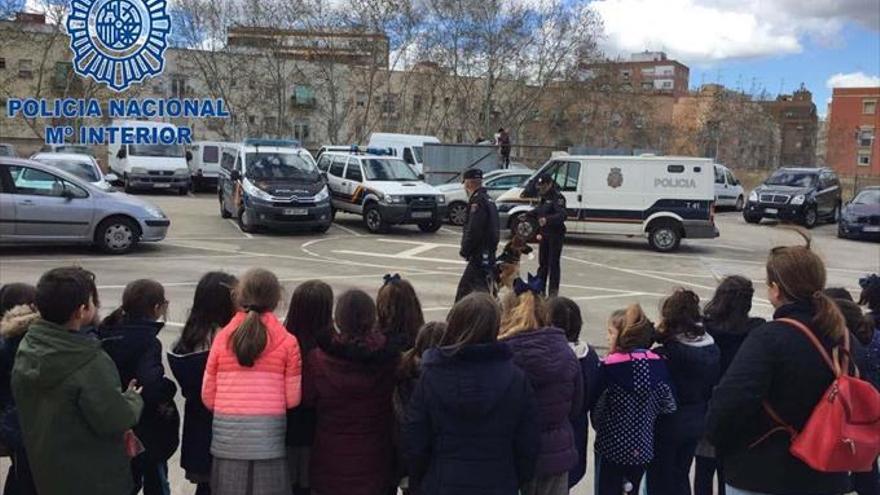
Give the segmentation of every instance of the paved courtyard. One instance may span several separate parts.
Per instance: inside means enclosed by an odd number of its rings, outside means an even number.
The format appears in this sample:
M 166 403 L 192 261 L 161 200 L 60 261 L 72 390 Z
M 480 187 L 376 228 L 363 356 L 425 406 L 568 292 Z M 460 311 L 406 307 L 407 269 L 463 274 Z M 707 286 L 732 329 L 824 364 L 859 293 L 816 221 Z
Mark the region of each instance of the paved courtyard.
M 359 217 L 339 213 L 333 227 L 325 234 L 243 234 L 233 221 L 221 219 L 214 195 L 183 196 L 150 195 L 146 198 L 160 206 L 173 221 L 168 237 L 162 244 L 146 245 L 126 256 L 106 256 L 84 247 L 51 247 L 3 248 L 0 252 L 0 284 L 16 281 L 35 283 L 41 273 L 52 267 L 75 264 L 96 272 L 104 313 L 118 306 L 125 283 L 137 278 L 153 278 L 164 284 L 170 305 L 167 325 L 160 335 L 166 351 L 178 337 L 199 277 L 209 270 L 225 270 L 237 275 L 256 265 L 273 270 L 284 283 L 288 297 L 299 282 L 315 278 L 326 280 L 337 293 L 355 286 L 375 295 L 384 274 L 397 272 L 412 281 L 420 297 L 428 320 L 443 320 L 450 307 L 464 262 L 457 255 L 461 233 L 459 228 L 445 227 L 435 234 L 424 234 L 414 227 L 398 227 L 383 235 L 368 234 Z M 799 242 L 796 234 L 768 223 L 758 226 L 745 224 L 738 212 L 726 212 L 716 217 L 722 236 L 715 240 L 684 241 L 679 252 L 672 254 L 654 253 L 642 238 L 593 237 L 568 239 L 563 252 L 561 293 L 578 301 L 585 316 L 584 340 L 601 347 L 605 347 L 605 321 L 610 312 L 633 302 L 641 303 L 651 317 L 657 316 L 660 299 L 676 286 L 691 288 L 708 300 L 720 276 L 740 273 L 756 281 L 755 314 L 769 317 L 773 310 L 765 299 L 763 265 L 768 251 L 773 245 Z M 815 249 L 826 259 L 829 285 L 845 287 L 857 295 L 858 278 L 866 273 L 880 271 L 880 245 L 835 238 L 835 225 L 824 225 L 812 231 Z M 169 464 L 175 494 L 190 494 L 194 488 L 184 480 L 176 456 Z M 537 270 L 537 256 L 523 260 L 522 273 Z M 572 493 L 584 494 L 593 492 L 586 482 Z

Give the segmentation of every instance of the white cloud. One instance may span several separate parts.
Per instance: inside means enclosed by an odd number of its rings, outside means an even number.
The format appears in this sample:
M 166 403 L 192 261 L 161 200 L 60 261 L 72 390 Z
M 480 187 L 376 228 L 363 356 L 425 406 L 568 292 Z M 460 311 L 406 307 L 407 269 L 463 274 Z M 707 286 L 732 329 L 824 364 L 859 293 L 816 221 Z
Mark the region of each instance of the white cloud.
M 825 43 L 839 43 L 841 30 L 849 22 L 857 22 L 871 29 L 880 30 L 876 0 L 816 0 L 805 2 L 797 0 L 595 0 L 590 4 L 603 18 L 606 36 L 604 49 L 612 56 L 647 50 L 662 50 L 688 64 L 705 64 L 723 60 L 800 53 L 803 49 L 803 39 L 807 37 Z
M 880 76 L 866 74 L 860 71 L 861 72 L 847 73 L 838 73 L 833 75 L 827 80 L 826 85 L 829 89 L 838 88 L 874 87 L 880 87 Z

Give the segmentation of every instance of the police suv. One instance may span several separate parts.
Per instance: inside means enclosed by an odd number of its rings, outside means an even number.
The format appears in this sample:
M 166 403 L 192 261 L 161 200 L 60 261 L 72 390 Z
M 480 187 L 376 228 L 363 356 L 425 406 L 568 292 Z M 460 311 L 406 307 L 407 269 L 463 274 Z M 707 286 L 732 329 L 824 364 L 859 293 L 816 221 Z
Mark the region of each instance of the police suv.
M 496 200 L 502 228 L 506 225 L 512 232 L 528 239 L 534 238 L 538 230 L 537 220 L 530 212 L 538 203 L 536 181 L 538 176 L 545 174 L 552 176 L 565 198 L 567 210 L 566 226 L 568 234 L 613 234 L 631 236 L 646 236 L 651 247 L 660 252 L 675 251 L 679 246 L 682 238 L 713 238 L 720 235 L 714 223 L 714 166 L 710 159 L 646 155 L 638 156 L 568 156 L 563 154 L 552 159 L 530 178 L 522 188 L 513 188 Z
M 332 200 L 333 212 L 339 211 L 362 215 L 365 225 L 370 232 L 379 233 L 386 231 L 391 224 L 416 224 L 422 232 L 436 232 L 441 226 L 446 214 L 445 196 L 438 190 L 424 182 L 422 177 L 409 165 L 401 159 L 386 155 L 383 150 L 369 148 L 364 152 L 353 146 L 350 152 L 328 151 L 320 155 L 317 167 L 326 174 Z

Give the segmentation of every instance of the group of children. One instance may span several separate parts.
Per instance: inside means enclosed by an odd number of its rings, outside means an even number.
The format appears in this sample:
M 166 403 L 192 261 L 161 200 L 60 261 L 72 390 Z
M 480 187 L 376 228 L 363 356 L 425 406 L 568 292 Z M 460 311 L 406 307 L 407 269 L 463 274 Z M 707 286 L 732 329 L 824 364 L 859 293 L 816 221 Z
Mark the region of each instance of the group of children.
M 209 272 L 199 281 L 183 333 L 167 354 L 174 381 L 165 376 L 159 333 L 168 304 L 161 283 L 144 279 L 127 284 L 120 307 L 101 321 L 97 320 L 98 295 L 92 273 L 76 267 L 48 270 L 35 287 L 13 283 L 0 290 L 0 335 L 0 441 L 14 460 L 4 494 L 168 494 L 168 460 L 180 445 L 182 467 L 199 494 L 391 495 L 399 490 L 412 495 L 564 495 L 587 474 L 589 423 L 595 428 L 593 484 L 598 495 L 638 493 L 643 482 L 647 494 L 712 494 L 716 474 L 719 493 L 843 493 L 855 487 L 860 494 L 877 493 L 877 473 L 819 473 L 788 454 L 786 434 L 772 435 L 756 446 L 750 444 L 774 426 L 761 407 L 766 400 L 796 428 L 801 427 L 832 377 L 806 339 L 780 322 L 749 317 L 755 290 L 750 280 L 736 275 L 725 278 L 704 308 L 697 294 L 681 287 L 662 301 L 656 326 L 636 304 L 611 313 L 607 326 L 608 348 L 603 357 L 579 338 L 583 321 L 578 304 L 565 297 L 544 298 L 528 284 L 519 284 L 499 301 L 485 293 L 473 293 L 455 304 L 444 321 L 425 322 L 414 286 L 396 274 L 386 276 L 375 297 L 354 288 L 335 296 L 330 285 L 314 279 L 295 288 L 284 322 L 275 317 L 284 290 L 272 272 L 253 268 L 238 278 L 223 272 Z M 779 317 L 802 320 L 830 349 L 850 330 L 855 337 L 852 354 L 863 375 L 876 383 L 880 372 L 880 276 L 863 278 L 860 302 L 872 311 L 867 316 L 845 291 L 825 289 L 825 267 L 808 245 L 774 248 L 767 261 L 768 298 Z M 184 398 L 183 427 L 173 399 L 179 387 Z M 688 474 L 696 457 L 694 484 Z

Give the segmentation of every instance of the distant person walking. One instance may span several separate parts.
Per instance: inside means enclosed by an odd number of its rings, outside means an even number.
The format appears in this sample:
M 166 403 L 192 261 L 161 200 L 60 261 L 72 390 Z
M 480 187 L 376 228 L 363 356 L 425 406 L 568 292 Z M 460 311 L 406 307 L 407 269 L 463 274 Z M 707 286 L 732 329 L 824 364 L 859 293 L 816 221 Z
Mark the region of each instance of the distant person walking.
M 503 127 L 498 129 L 497 144 L 499 147 L 502 160 L 501 168 L 506 169 L 510 167 L 511 142 L 510 135 Z
M 467 260 L 467 265 L 458 286 L 455 298 L 456 302 L 472 292 L 477 291 L 489 292 L 490 277 L 494 277 L 495 255 L 499 239 L 499 221 L 496 206 L 489 196 L 482 183 L 483 173 L 481 169 L 469 169 L 464 172 L 463 177 L 464 186 L 469 198 L 467 219 L 465 223 L 461 242 L 460 255 Z

